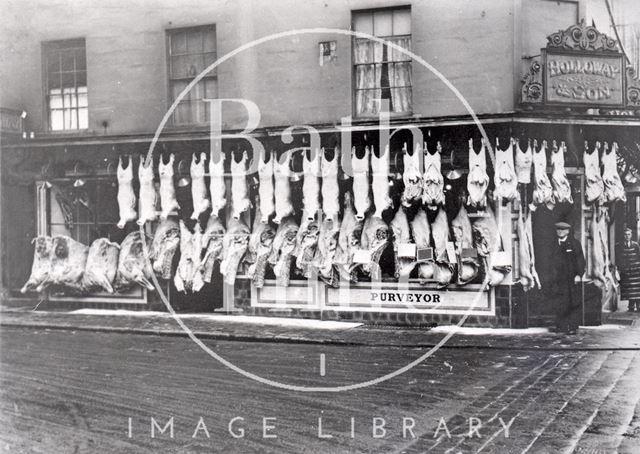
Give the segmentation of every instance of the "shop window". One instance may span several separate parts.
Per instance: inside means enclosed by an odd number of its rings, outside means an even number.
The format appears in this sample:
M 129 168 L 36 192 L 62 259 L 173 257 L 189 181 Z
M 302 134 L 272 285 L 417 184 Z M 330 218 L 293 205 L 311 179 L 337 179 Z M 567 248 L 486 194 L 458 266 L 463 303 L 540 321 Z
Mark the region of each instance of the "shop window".
M 216 61 L 217 57 L 216 46 L 216 29 L 214 24 L 205 26 L 170 30 L 168 34 L 168 51 L 169 95 L 172 103 L 191 81 L 206 68 Z M 192 88 L 180 102 L 173 113 L 173 125 L 205 124 L 210 120 L 207 105 L 203 100 L 217 97 L 218 91 L 218 85 L 217 74 L 215 70 L 209 73 Z
M 88 129 L 88 107 L 87 74 L 85 40 L 82 38 L 70 40 L 45 42 L 43 46 L 43 63 L 45 79 L 46 99 L 49 131 L 79 130 Z
M 353 38 L 354 90 L 355 115 L 359 117 L 373 116 L 378 114 L 380 107 L 378 99 L 389 100 L 389 112 L 399 114 L 410 114 L 412 110 L 412 71 L 411 60 L 408 56 L 386 44 L 364 38 Z M 353 30 L 366 33 L 383 39 L 407 50 L 411 50 L 411 23 L 410 8 L 401 8 L 359 11 L 353 13 Z

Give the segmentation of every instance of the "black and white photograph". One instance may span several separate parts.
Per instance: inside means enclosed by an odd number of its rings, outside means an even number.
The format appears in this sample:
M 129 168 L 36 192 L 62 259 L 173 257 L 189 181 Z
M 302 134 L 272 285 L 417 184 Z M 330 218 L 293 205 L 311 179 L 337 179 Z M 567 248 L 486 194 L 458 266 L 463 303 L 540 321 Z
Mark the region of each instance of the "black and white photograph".
M 0 454 L 70 454 L 247 453 L 640 454 L 640 1 L 631 0 L 0 0 Z

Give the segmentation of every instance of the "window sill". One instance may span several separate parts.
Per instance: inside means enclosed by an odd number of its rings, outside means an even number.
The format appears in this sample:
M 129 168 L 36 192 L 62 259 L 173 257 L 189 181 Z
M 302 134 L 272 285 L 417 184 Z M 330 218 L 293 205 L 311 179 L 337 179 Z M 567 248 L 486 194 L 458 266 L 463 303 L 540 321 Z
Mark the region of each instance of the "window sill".
M 389 113 L 389 119 L 406 119 L 415 118 L 420 116 L 411 112 L 403 112 L 401 113 Z M 361 115 L 357 116 L 352 116 L 351 119 L 354 122 L 362 121 L 364 122 L 374 120 L 379 120 L 380 116 L 378 115 Z

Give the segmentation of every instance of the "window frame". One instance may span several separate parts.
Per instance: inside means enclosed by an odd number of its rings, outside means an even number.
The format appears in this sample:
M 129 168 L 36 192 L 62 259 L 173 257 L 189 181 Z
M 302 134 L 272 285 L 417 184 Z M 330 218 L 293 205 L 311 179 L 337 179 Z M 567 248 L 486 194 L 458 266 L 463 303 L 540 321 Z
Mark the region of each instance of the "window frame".
M 50 134 L 70 134 L 83 133 L 89 131 L 89 103 L 88 76 L 88 70 L 86 46 L 86 39 L 83 37 L 66 39 L 45 41 L 41 41 L 42 91 L 44 95 L 42 99 L 45 115 L 46 126 L 44 129 Z M 53 52 L 66 51 L 75 51 L 83 49 L 84 54 L 85 66 L 84 70 L 77 70 L 76 65 L 76 60 L 74 55 L 74 70 L 70 72 L 74 74 L 74 93 L 70 94 L 75 97 L 75 105 L 65 109 L 64 103 L 65 93 L 61 82 L 60 91 L 60 95 L 62 99 L 62 108 L 51 109 L 50 104 L 50 100 L 51 96 L 49 86 L 49 57 Z M 85 76 L 86 100 L 86 106 L 80 106 L 78 100 L 78 93 L 77 74 L 83 71 Z M 65 110 L 75 111 L 77 128 L 64 128 L 64 116 Z M 63 129 L 52 129 L 52 110 L 60 110 L 63 114 Z M 80 128 L 80 109 L 86 109 L 87 114 L 86 127 Z M 59 73 L 61 78 L 63 73 L 69 73 L 69 71 L 63 71 L 60 65 L 58 73 Z
M 176 57 L 171 52 L 172 40 L 172 36 L 182 32 L 196 31 L 200 31 L 208 29 L 212 29 L 215 37 L 215 52 L 204 52 L 204 45 L 202 53 L 193 53 L 179 54 L 179 56 L 188 55 L 202 55 L 214 53 L 216 61 L 218 57 L 218 42 L 217 27 L 216 23 L 209 23 L 200 25 L 165 28 L 165 56 L 166 62 L 165 66 L 167 102 L 167 108 L 171 107 L 175 100 L 173 93 L 173 87 L 175 82 L 181 81 L 190 83 L 196 76 L 176 77 L 172 77 L 172 57 Z M 192 116 L 191 122 L 180 123 L 176 123 L 175 109 L 171 115 L 167 126 L 171 128 L 180 129 L 195 127 L 206 127 L 208 124 L 208 120 L 201 122 L 194 121 Z M 218 76 L 217 69 L 215 69 L 203 77 L 199 83 L 211 80 L 215 81 L 216 89 L 216 97 L 219 96 Z M 191 98 L 187 102 L 191 105 Z M 191 91 L 195 89 L 194 85 Z M 185 100 L 178 104 L 182 104 Z
M 352 109 L 352 118 L 358 120 L 368 120 L 379 117 L 375 114 L 358 114 L 357 109 L 357 91 L 372 90 L 374 89 L 360 89 L 356 88 L 357 82 L 357 75 L 356 66 L 372 65 L 370 64 L 356 64 L 354 52 L 356 42 L 367 38 L 360 38 L 356 36 L 352 36 L 351 43 L 351 87 Z M 370 14 L 373 16 L 377 12 L 408 11 L 411 20 L 411 5 L 396 5 L 394 6 L 351 10 L 351 30 L 356 31 L 355 26 L 356 16 L 360 14 Z M 413 83 L 411 86 L 411 105 L 409 111 L 397 112 L 390 112 L 388 113 L 391 118 L 396 118 L 409 117 L 413 116 Z M 411 43 L 413 43 L 413 33 L 406 34 L 378 36 L 378 38 L 385 40 L 407 37 L 411 38 Z M 413 59 L 408 57 L 406 60 L 396 61 L 391 63 L 405 62 L 408 61 L 412 63 L 410 67 L 413 74 Z M 378 63 L 373 63 L 373 65 L 390 64 L 389 60 L 385 60 Z M 372 24 L 372 35 L 375 36 L 374 24 Z M 402 87 L 388 87 L 391 88 L 404 88 Z M 391 25 L 393 31 L 393 19 Z

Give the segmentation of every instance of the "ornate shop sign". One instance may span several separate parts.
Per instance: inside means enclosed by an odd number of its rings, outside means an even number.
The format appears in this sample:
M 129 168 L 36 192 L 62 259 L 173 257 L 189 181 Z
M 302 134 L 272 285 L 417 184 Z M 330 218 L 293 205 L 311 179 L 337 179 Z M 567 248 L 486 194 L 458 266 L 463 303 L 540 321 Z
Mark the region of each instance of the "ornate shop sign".
M 594 27 L 582 22 L 548 36 L 547 48 L 541 50 L 541 55 L 533 59 L 529 70 L 523 79 L 521 102 L 524 107 L 535 107 L 552 109 L 556 107 L 578 107 L 599 109 L 599 113 L 614 114 L 623 110 L 626 114 L 640 114 L 640 82 L 631 67 L 627 67 L 624 54 L 620 50 L 617 42 L 601 33 Z

